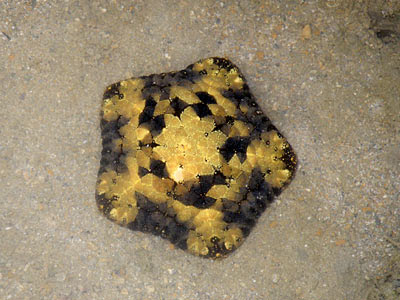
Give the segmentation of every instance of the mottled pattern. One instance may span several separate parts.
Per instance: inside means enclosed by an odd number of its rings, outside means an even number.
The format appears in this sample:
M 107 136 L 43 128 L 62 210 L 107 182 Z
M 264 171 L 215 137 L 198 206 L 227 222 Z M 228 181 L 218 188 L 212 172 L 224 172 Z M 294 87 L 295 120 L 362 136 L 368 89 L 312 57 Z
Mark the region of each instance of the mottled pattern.
M 251 94 L 244 78 L 236 66 L 228 60 L 220 58 L 208 58 L 191 65 L 182 71 L 145 76 L 122 81 L 107 87 L 104 96 L 101 125 L 103 144 L 101 164 L 97 186 L 97 201 L 99 209 L 111 220 L 130 229 L 153 233 L 167 239 L 179 247 L 199 256 L 214 258 L 224 257 L 238 247 L 248 235 L 258 218 L 272 200 L 293 177 L 296 165 L 296 157 L 287 141 L 277 130 L 263 113 Z

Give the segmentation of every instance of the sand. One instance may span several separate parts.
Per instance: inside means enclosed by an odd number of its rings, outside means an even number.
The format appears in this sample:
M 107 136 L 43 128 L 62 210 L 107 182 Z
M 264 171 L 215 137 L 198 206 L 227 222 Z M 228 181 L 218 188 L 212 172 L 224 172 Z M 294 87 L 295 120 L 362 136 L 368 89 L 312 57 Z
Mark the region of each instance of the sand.
M 153 1 L 53 1 L 1 1 L 0 6 L 0 191 L 0 299 L 335 299 L 396 299 L 400 294 L 400 203 L 400 3 L 396 1 Z M 218 261 L 198 258 L 171 246 L 166 240 L 147 234 L 129 231 L 110 222 L 98 212 L 95 201 L 95 190 L 101 147 L 99 120 L 101 98 L 107 85 L 126 78 L 181 69 L 198 60 L 210 56 L 228 57 L 241 69 L 264 111 L 290 142 L 298 156 L 299 166 L 295 179 L 262 216 L 246 242 L 228 258 Z

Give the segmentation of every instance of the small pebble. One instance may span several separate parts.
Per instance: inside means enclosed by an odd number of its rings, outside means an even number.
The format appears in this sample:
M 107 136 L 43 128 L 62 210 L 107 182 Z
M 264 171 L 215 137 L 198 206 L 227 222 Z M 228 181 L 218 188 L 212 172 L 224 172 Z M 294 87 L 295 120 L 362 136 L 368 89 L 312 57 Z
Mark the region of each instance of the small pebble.
M 311 37 L 311 32 L 312 34 L 311 28 L 312 27 L 308 24 L 303 27 L 301 35 L 302 39 L 310 39 Z
M 273 274 L 272 277 L 272 282 L 276 284 L 279 280 L 279 278 L 277 274 Z

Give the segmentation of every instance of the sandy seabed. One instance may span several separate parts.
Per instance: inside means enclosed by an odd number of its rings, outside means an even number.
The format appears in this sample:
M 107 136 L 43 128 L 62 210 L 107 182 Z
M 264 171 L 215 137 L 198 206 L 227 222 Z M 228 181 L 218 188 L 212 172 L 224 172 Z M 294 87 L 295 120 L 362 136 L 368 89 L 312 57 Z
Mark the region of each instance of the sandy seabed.
M 0 299 L 377 299 L 396 299 L 400 293 L 399 257 L 400 127 L 400 5 L 397 1 L 172 1 L 1 1 L 0 6 L 0 188 L 2 195 L 0 206 Z M 212 56 L 228 57 L 241 69 L 265 113 L 291 143 L 298 157 L 298 171 L 292 183 L 265 212 L 244 244 L 228 258 L 220 261 L 201 259 L 174 248 L 161 238 L 119 227 L 102 216 L 96 208 L 95 190 L 101 150 L 100 127 L 100 107 L 104 89 L 110 84 L 129 77 L 179 70 L 200 59 Z

